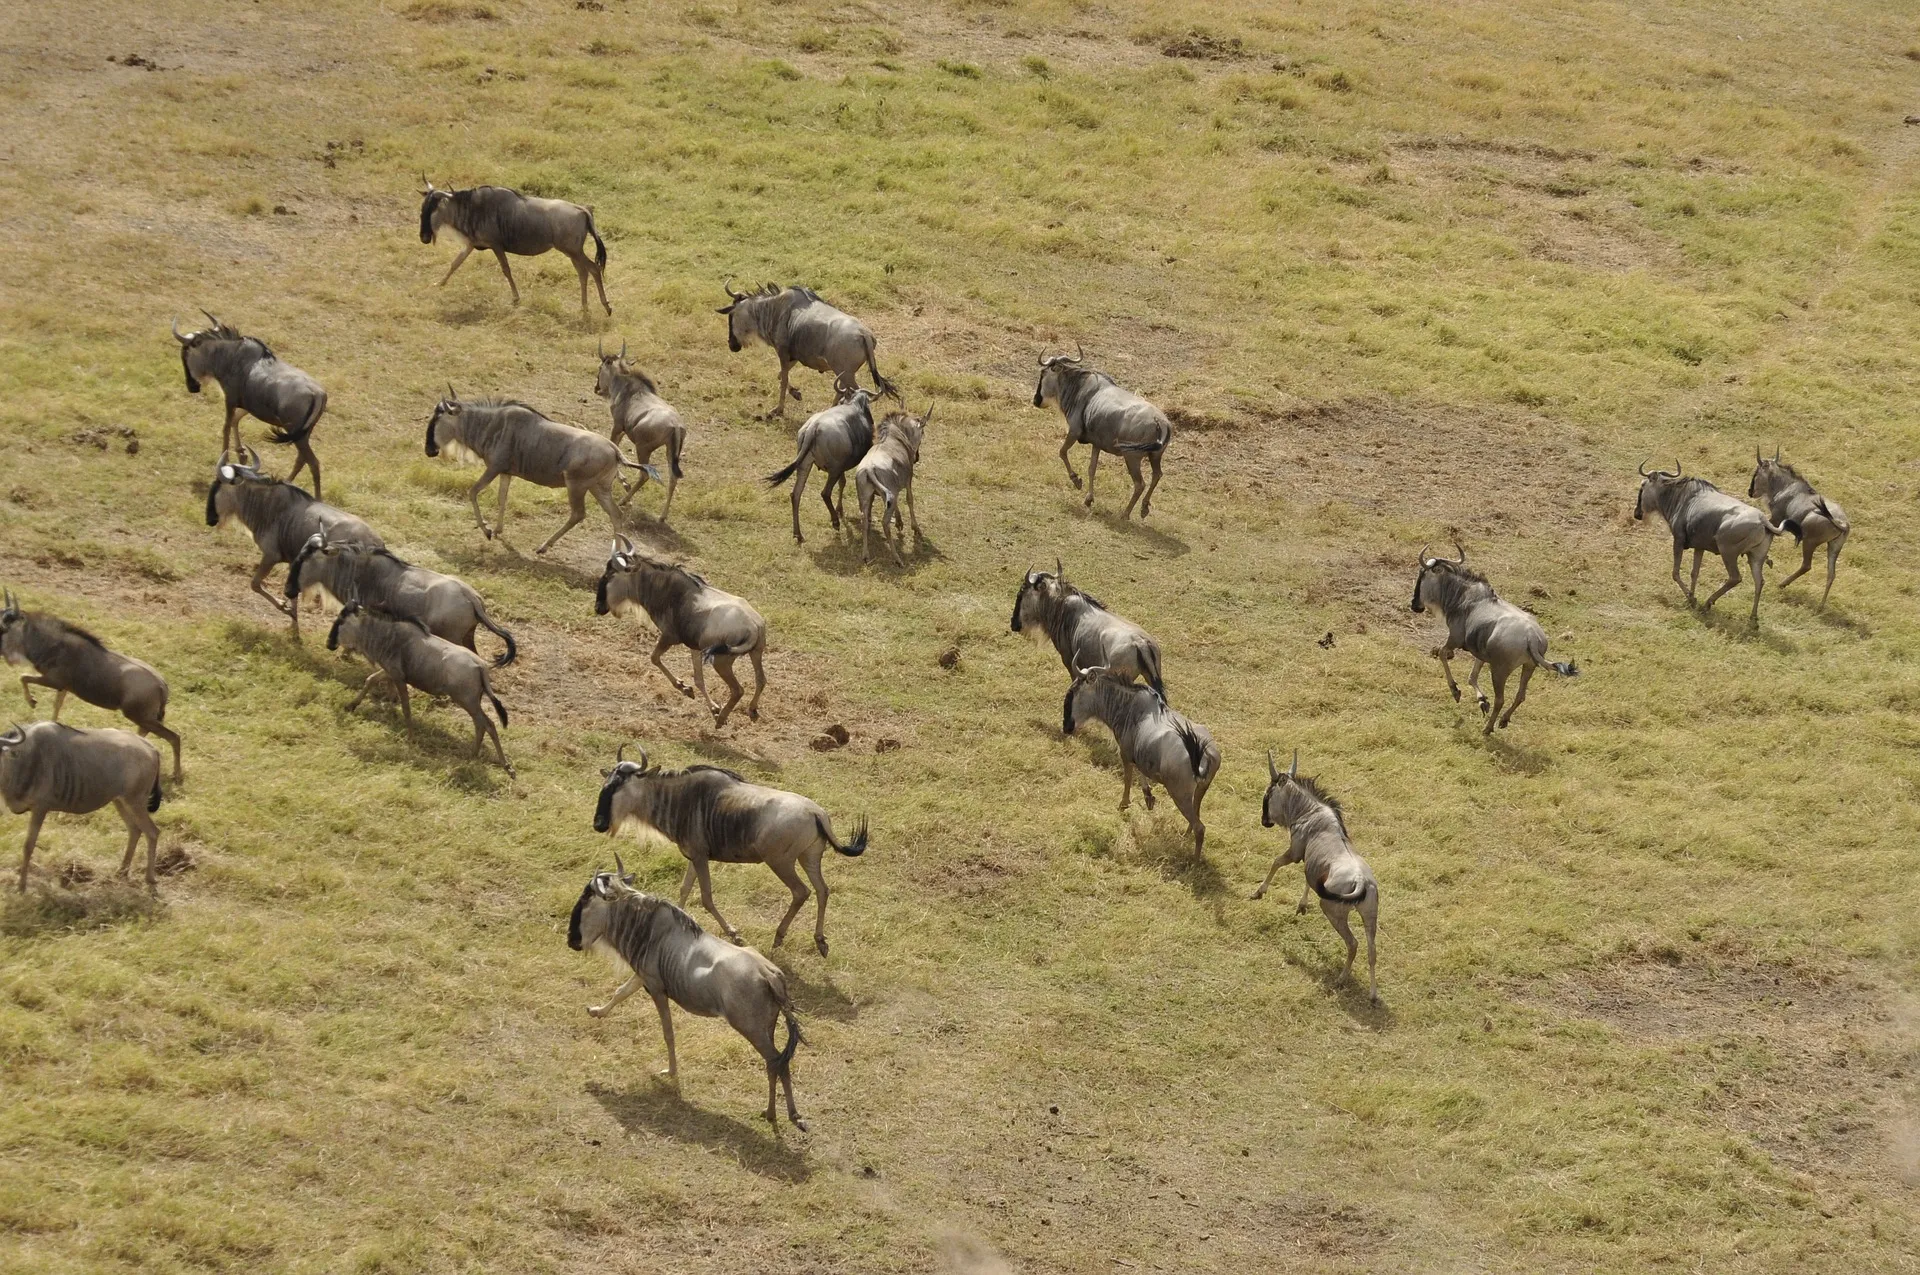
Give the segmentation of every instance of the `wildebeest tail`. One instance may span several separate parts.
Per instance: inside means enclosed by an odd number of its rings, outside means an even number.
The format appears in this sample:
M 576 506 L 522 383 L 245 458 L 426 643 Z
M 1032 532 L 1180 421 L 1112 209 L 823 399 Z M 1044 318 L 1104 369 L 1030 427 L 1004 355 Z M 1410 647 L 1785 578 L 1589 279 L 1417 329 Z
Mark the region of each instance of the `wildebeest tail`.
M 778 487 L 790 479 L 810 453 L 813 439 L 809 438 L 806 444 L 801 447 L 793 462 L 779 471 L 766 477 L 765 481 L 769 487 Z
M 491 687 L 490 683 L 483 681 L 483 688 L 495 711 L 499 718 L 502 727 L 508 726 L 508 712 Z
M 1141 668 L 1148 683 L 1164 703 L 1166 699 L 1162 674 L 1160 651 L 1157 646 L 1149 642 L 1142 644 L 1139 652 Z
M 1320 882 L 1309 880 L 1311 887 L 1318 896 L 1326 900 L 1351 905 L 1356 905 L 1364 902 L 1370 892 L 1375 888 L 1375 884 L 1370 881 L 1363 885 L 1359 892 L 1352 895 L 1343 895 L 1327 890 Z
M 157 774 L 147 799 L 146 808 L 149 813 L 156 812 L 162 803 L 162 792 Z
M 669 467 L 671 475 L 675 480 L 685 477 L 681 465 L 681 458 L 686 435 L 685 427 L 675 427 L 670 435 L 668 444 L 669 452 Z
M 836 852 L 849 857 L 857 857 L 863 854 L 868 846 L 869 829 L 867 819 L 863 816 L 856 826 L 854 835 L 847 843 L 843 844 L 835 840 L 829 827 L 824 819 L 816 816 L 816 826 L 820 834 Z
M 776 1069 L 783 1072 L 787 1069 L 802 1038 L 797 1021 L 790 1006 L 783 1002 L 780 1007 L 780 1011 L 786 1023 L 789 1034 L 788 1040 L 774 1060 Z
M 476 617 L 481 625 L 503 640 L 506 650 L 492 662 L 492 667 L 497 668 L 502 667 L 513 662 L 517 655 L 517 646 L 512 633 L 494 622 L 483 606 L 476 608 Z
M 1187 752 L 1196 779 L 1207 779 L 1206 766 L 1207 759 L 1205 744 L 1191 724 L 1181 720 L 1176 720 L 1176 731 Z
M 593 210 L 589 207 L 585 209 L 587 219 L 586 223 L 587 231 L 596 245 L 596 265 L 603 268 L 607 260 L 607 253 L 605 245 L 598 233 L 595 223 Z
M 900 396 L 896 386 L 879 372 L 876 359 L 877 341 L 869 334 L 865 340 L 865 350 L 866 362 L 879 393 L 890 396 L 898 400 Z
M 1118 443 L 1114 450 L 1124 452 L 1157 453 L 1164 450 L 1171 440 L 1171 426 L 1163 420 L 1153 443 Z
M 749 652 L 757 643 L 758 639 L 750 638 L 737 645 L 722 643 L 705 649 L 702 654 L 703 661 L 710 663 L 716 658 L 723 655 L 736 656 Z
M 276 425 L 269 427 L 269 441 L 282 445 L 290 445 L 299 443 L 307 439 L 312 433 L 326 409 L 328 401 L 323 390 L 315 399 L 313 408 L 301 423 L 290 429 L 283 429 Z

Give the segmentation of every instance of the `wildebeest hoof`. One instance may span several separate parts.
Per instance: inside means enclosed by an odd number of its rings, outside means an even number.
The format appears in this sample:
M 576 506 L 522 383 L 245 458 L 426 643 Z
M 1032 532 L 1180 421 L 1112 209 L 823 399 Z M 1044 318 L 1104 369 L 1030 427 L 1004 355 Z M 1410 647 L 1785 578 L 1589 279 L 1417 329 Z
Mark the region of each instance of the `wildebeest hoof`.
M 1077 490 L 1083 488 L 1082 479 L 1076 474 L 1070 473 L 1069 477 L 1073 487 Z
M 1462 697 L 1461 691 L 1456 687 L 1451 689 L 1451 694 L 1454 701 L 1459 702 Z
M 829 950 L 829 944 L 827 939 L 822 935 L 816 935 L 816 947 L 819 953 L 823 957 L 827 957 Z
M 1305 901 L 1301 901 L 1296 907 L 1296 915 L 1304 915 L 1307 910 L 1307 905 Z
M 808 1132 L 808 1125 L 805 1120 L 796 1117 L 792 1117 L 792 1123 L 797 1130 L 804 1132 Z
M 1488 701 L 1482 697 L 1476 700 L 1479 711 L 1484 714 L 1490 712 L 1490 705 Z
M 695 698 L 695 692 L 691 686 L 677 681 L 674 685 L 677 691 L 687 698 Z
M 750 721 L 754 722 L 758 722 L 758 711 L 756 707 L 748 710 L 748 716 Z
M 1264 896 L 1264 889 L 1257 889 L 1249 898 L 1253 901 L 1258 901 Z
M 604 1006 L 590 1006 L 586 1008 L 590 1016 L 597 1018 L 604 1017 L 608 1009 Z
M 1090 492 L 1083 502 L 1084 507 L 1090 508 L 1094 502 L 1094 497 Z

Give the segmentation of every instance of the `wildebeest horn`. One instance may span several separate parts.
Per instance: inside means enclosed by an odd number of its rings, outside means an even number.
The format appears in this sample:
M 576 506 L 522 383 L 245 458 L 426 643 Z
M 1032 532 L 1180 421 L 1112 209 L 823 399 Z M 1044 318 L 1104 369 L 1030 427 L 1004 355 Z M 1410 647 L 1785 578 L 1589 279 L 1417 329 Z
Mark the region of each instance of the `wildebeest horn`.
M 1298 748 L 1294 750 L 1293 758 L 1287 776 L 1290 780 L 1296 777 L 1298 765 Z
M 619 552 L 631 554 L 635 547 L 632 541 L 625 534 L 615 533 L 615 547 Z
M 1077 364 L 1083 361 L 1084 357 L 1084 349 L 1080 341 L 1076 338 L 1076 353 L 1075 357 L 1072 361 Z
M 17 722 L 12 724 L 4 735 L 0 735 L 0 741 L 12 745 L 18 744 L 24 740 L 24 730 Z
M 202 312 L 216 328 L 223 326 L 220 320 L 208 310 L 203 307 Z
M 623 341 L 619 357 L 620 361 L 625 362 L 627 355 L 627 343 L 624 338 Z
M 261 469 L 261 462 L 257 452 L 249 446 L 243 445 L 242 450 L 248 467 L 257 471 Z
M 172 334 L 177 341 L 183 345 L 189 344 L 190 340 L 188 336 L 182 335 L 178 327 L 177 320 L 177 316 L 171 320 Z
M 421 178 L 423 185 L 423 193 L 430 193 L 434 189 L 433 185 L 425 173 L 423 171 Z
M 749 294 L 742 292 L 738 292 L 731 288 L 731 282 L 732 276 L 728 275 L 723 278 L 723 289 L 732 300 L 736 302 L 745 298 Z
M 596 349 L 597 357 L 604 360 L 605 356 L 604 351 L 604 342 L 603 338 L 597 339 Z
M 615 856 L 618 879 L 624 884 L 630 883 L 633 879 L 633 875 L 626 870 L 620 855 L 616 851 Z
M 457 403 L 458 399 L 457 393 L 449 380 L 448 385 L 448 401 Z
M 1777 444 L 1773 459 L 1777 464 L 1780 460 L 1780 448 Z
M 1465 549 L 1456 536 L 1453 542 L 1456 548 L 1458 555 L 1457 561 L 1461 563 L 1465 563 L 1467 557 Z
M 1056 560 L 1056 578 L 1064 582 L 1064 567 L 1061 559 L 1057 555 Z
M 1676 457 L 1676 468 L 1673 475 L 1677 478 L 1683 475 L 1683 467 L 1682 463 L 1678 457 Z
M 1270 780 L 1277 783 L 1280 777 L 1273 752 L 1270 748 L 1267 752 L 1267 757 L 1269 764 Z
M 1649 472 L 1644 461 L 1638 466 L 1638 472 L 1643 478 L 1649 476 Z

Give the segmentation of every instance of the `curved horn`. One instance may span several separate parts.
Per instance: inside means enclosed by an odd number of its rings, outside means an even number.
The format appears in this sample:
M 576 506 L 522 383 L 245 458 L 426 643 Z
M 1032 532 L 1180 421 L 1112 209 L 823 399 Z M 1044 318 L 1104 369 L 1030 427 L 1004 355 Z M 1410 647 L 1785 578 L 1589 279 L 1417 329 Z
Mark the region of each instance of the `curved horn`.
M 1776 463 L 1780 463 L 1780 448 L 1777 444 L 1773 458 Z
M 1649 472 L 1644 461 L 1638 466 L 1638 472 L 1643 478 L 1649 476 Z
M 1755 456 L 1756 464 L 1761 463 L 1763 459 L 1761 450 L 1758 444 L 1755 448 Z
M 1419 552 L 1418 559 L 1424 567 L 1429 561 L 1427 550 L 1429 546 L 1424 542 Z
M 1456 548 L 1458 555 L 1457 561 L 1464 564 L 1467 557 L 1465 549 L 1456 536 L 1453 542 Z
M 1293 759 L 1286 777 L 1291 780 L 1297 776 L 1298 762 L 1298 748 L 1294 749 Z
M 223 467 L 230 463 L 230 452 L 224 449 L 216 468 Z
M 1084 357 L 1084 349 L 1080 341 L 1076 338 L 1076 355 L 1072 361 L 1076 364 L 1082 363 Z
M 627 341 L 623 338 L 622 346 L 619 356 L 619 360 L 624 363 L 627 357 Z
M 1064 582 L 1064 567 L 1061 559 L 1057 555 L 1056 560 L 1056 578 Z
M 1677 478 L 1683 476 L 1683 467 L 1682 463 L 1678 457 L 1676 457 L 1676 468 L 1673 475 Z
M 616 851 L 615 856 L 617 873 L 620 881 L 624 884 L 630 883 L 633 879 L 633 874 L 628 872 L 625 868 L 620 855 Z
M 257 452 L 249 446 L 243 445 L 242 450 L 248 467 L 257 471 L 261 469 L 261 462 Z
M 736 291 L 731 287 L 731 280 L 733 276 L 728 275 L 723 278 L 723 289 L 735 303 L 745 298 L 750 294 Z
M 1277 783 L 1280 778 L 1273 751 L 1270 748 L 1267 752 L 1267 759 L 1269 763 L 1270 781 Z
M 171 325 L 172 335 L 180 344 L 185 345 L 190 342 L 190 337 L 183 335 L 178 328 L 177 317 L 171 319 Z
M 458 399 L 457 393 L 449 380 L 448 385 L 448 401 L 457 403 Z
M 623 534 L 615 533 L 615 546 L 617 551 L 628 554 L 634 552 L 635 547 L 630 538 Z
M 1043 369 L 1049 366 L 1049 357 L 1043 353 L 1037 356 L 1038 366 Z
M 423 171 L 421 178 L 423 185 L 423 194 L 432 192 L 434 188 L 427 175 Z
M 596 349 L 597 357 L 604 360 L 605 356 L 604 351 L 604 342 L 603 338 L 597 338 Z
M 202 312 L 216 328 L 222 327 L 221 321 L 214 315 L 203 307 Z

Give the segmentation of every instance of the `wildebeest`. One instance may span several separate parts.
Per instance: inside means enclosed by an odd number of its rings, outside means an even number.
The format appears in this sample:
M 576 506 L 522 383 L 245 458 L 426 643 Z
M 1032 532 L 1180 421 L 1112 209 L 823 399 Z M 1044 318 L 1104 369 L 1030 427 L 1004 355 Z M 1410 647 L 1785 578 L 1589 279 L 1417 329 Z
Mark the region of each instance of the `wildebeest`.
M 141 736 L 152 733 L 169 743 L 173 753 L 173 782 L 182 779 L 180 735 L 163 725 L 170 691 L 164 678 L 148 663 L 113 651 L 91 633 L 48 614 L 23 612 L 10 589 L 4 593 L 4 607 L 0 609 L 0 656 L 13 666 L 30 665 L 34 672 L 19 679 L 29 707 L 36 707 L 31 685 L 43 685 L 56 691 L 51 717 L 56 721 L 69 692 L 91 705 L 122 713 L 137 726 Z
M 291 563 L 314 534 L 321 534 L 330 542 L 355 544 L 367 548 L 384 548 L 384 541 L 363 519 L 315 499 L 302 489 L 262 473 L 257 454 L 246 451 L 247 464 L 232 464 L 224 454 L 215 470 L 206 503 L 206 524 L 216 528 L 231 519 L 247 529 L 262 555 L 251 582 L 251 589 L 290 617 L 293 639 L 299 640 L 299 601 L 285 602 L 263 587 L 267 575 L 280 563 Z
M 1447 639 L 1431 651 L 1442 665 L 1449 689 L 1456 703 L 1462 695 L 1450 669 L 1455 650 L 1465 650 L 1473 660 L 1469 681 L 1481 711 L 1488 714 L 1484 733 L 1491 734 L 1496 725 L 1504 729 L 1525 698 L 1534 668 L 1546 668 L 1566 677 L 1578 676 L 1576 664 L 1546 661 L 1548 639 L 1539 621 L 1525 610 L 1498 598 L 1485 576 L 1467 566 L 1465 550 L 1457 545 L 1458 561 L 1427 556 L 1423 547 L 1410 609 L 1423 613 L 1429 603 L 1438 606 L 1447 623 Z M 1491 709 L 1477 682 L 1483 665 L 1490 665 L 1495 694 Z M 1513 704 L 1502 712 L 1508 677 L 1517 666 L 1521 674 Z
M 1207 730 L 1169 707 L 1159 692 L 1097 668 L 1078 669 L 1063 702 L 1062 733 L 1072 736 L 1081 722 L 1091 717 L 1106 724 L 1114 736 L 1122 764 L 1123 790 L 1120 810 L 1129 809 L 1134 770 L 1140 771 L 1142 792 L 1149 812 L 1155 807 L 1152 782 L 1161 782 L 1193 831 L 1196 857 L 1204 854 L 1205 825 L 1200 820 L 1200 806 L 1221 764 L 1221 751 Z
M 246 337 L 208 312 L 211 327 L 183 335 L 175 321 L 171 330 L 180 347 L 187 391 L 199 394 L 203 380 L 212 379 L 223 389 L 226 415 L 222 438 L 222 452 L 241 448 L 239 418 L 244 411 L 267 425 L 271 443 L 295 446 L 298 460 L 287 481 L 297 477 L 303 468 L 312 469 L 314 497 L 322 495 L 320 467 L 309 440 L 328 404 L 327 393 L 312 376 L 282 361 L 258 338 Z
M 1164 413 L 1147 400 L 1118 386 L 1107 374 L 1081 366 L 1085 352 L 1039 357 L 1040 373 L 1032 406 L 1057 405 L 1067 422 L 1068 432 L 1059 454 L 1075 489 L 1083 484 L 1068 455 L 1072 447 L 1083 442 L 1091 446 L 1084 504 L 1091 508 L 1094 498 L 1093 483 L 1100 453 L 1113 453 L 1127 464 L 1134 486 L 1122 518 L 1130 516 L 1137 501 L 1142 519 L 1150 513 L 1151 498 L 1161 479 L 1162 458 L 1172 436 L 1172 424 Z M 1144 482 L 1140 467 L 1143 456 L 1153 468 L 1151 485 Z
M 571 516 L 536 552 L 543 555 L 565 533 L 585 519 L 585 498 L 590 493 L 607 513 L 616 531 L 624 524 L 611 496 L 620 467 L 638 468 L 624 461 L 616 444 L 585 429 L 553 421 L 526 404 L 511 400 L 483 399 L 462 403 L 449 385 L 449 397 L 437 403 L 426 430 L 425 455 L 435 458 L 444 448 L 455 460 L 472 459 L 484 464 L 484 472 L 468 493 L 477 522 L 487 539 L 503 533 L 509 485 L 515 477 L 549 488 L 567 488 Z M 490 530 L 479 508 L 479 493 L 499 478 L 497 524 Z
M 156 866 L 158 828 L 150 816 L 161 805 L 160 754 L 151 743 L 119 729 L 79 729 L 52 721 L 13 727 L 0 738 L 0 796 L 14 814 L 30 813 L 19 878 L 19 891 L 26 891 L 30 861 L 46 815 L 51 812 L 88 814 L 112 803 L 128 827 L 129 841 L 118 873 L 127 874 L 140 836 L 148 837 L 146 883 L 150 893 L 157 893 Z
M 855 377 L 863 362 L 870 372 L 878 392 L 891 392 L 893 386 L 879 373 L 875 359 L 876 339 L 867 325 L 830 305 L 808 288 L 796 286 L 783 288 L 769 282 L 760 293 L 736 293 L 729 284 L 722 284 L 732 301 L 717 312 L 729 318 L 729 350 L 739 353 L 747 342 L 758 341 L 773 348 L 780 362 L 780 386 L 772 416 L 784 416 L 787 395 L 798 401 L 802 394 L 788 383 L 793 364 L 834 374 L 837 394 L 849 394 L 856 388 Z
M 419 621 L 431 634 L 475 651 L 475 633 L 482 625 L 505 643 L 505 651 L 492 662 L 496 669 L 514 661 L 518 650 L 512 634 L 492 620 L 479 594 L 460 579 L 407 563 L 383 548 L 366 548 L 350 542 L 328 540 L 322 532 L 312 535 L 290 567 L 284 592 L 291 601 L 310 591 L 322 593 L 339 606 L 352 597 L 400 617 Z
M 917 418 L 905 412 L 892 413 L 880 423 L 876 439 L 854 470 L 856 496 L 863 518 L 863 561 L 870 561 L 871 507 L 877 494 L 883 501 L 882 536 L 898 565 L 905 565 L 899 548 L 905 533 L 898 506 L 903 499 L 917 543 L 921 538 L 913 496 L 914 472 L 922 450 L 925 428 L 933 412 L 931 404 L 926 413 Z M 893 532 L 889 537 L 889 521 Z
M 1821 496 L 1792 466 L 1780 460 L 1778 448 L 1772 460 L 1763 459 L 1756 448 L 1756 461 L 1748 496 L 1766 504 L 1770 518 L 1784 530 L 1793 534 L 1803 550 L 1803 564 L 1776 586 L 1782 589 L 1810 570 L 1816 550 L 1824 545 L 1827 551 L 1827 579 L 1819 606 L 1824 609 L 1832 585 L 1840 552 L 1850 533 L 1850 523 L 1839 505 Z
M 1304 914 L 1310 897 L 1319 895 L 1322 911 L 1347 946 L 1345 974 L 1350 976 L 1358 945 L 1347 921 L 1350 910 L 1358 908 L 1367 934 L 1370 1002 L 1379 1003 L 1375 983 L 1375 947 L 1379 892 L 1372 870 L 1351 846 L 1339 802 L 1321 790 L 1311 778 L 1298 776 L 1298 750 L 1287 773 L 1278 772 L 1272 753 L 1268 753 L 1270 783 L 1263 801 L 1262 826 L 1284 826 L 1290 833 L 1289 848 L 1274 860 L 1266 877 L 1251 898 L 1261 899 L 1281 866 L 1304 861 L 1306 889 L 1295 911 Z
M 702 764 L 673 772 L 650 766 L 644 748 L 638 762 L 625 762 L 623 745 L 599 795 L 593 822 L 594 831 L 614 835 L 631 824 L 673 841 L 688 861 L 678 900 L 683 907 L 696 881 L 703 905 L 736 943 L 740 932 L 719 913 L 712 899 L 709 863 L 765 863 L 792 892 L 792 902 L 776 928 L 774 946 L 780 947 L 790 924 L 810 895 L 795 866 L 803 866 L 816 896 L 815 946 L 823 957 L 830 951 L 823 926 L 829 893 L 820 868 L 825 848 L 853 858 L 866 852 L 869 828 L 863 816 L 848 843 L 834 839 L 830 817 L 820 805 L 797 794 L 752 783 L 734 772 Z
M 507 260 L 507 254 L 533 257 L 556 249 L 572 261 L 579 277 L 583 320 L 589 317 L 587 282 L 591 276 L 607 314 L 613 313 L 603 285 L 607 250 L 595 227 L 593 209 L 565 201 L 524 195 L 508 188 L 486 185 L 460 190 L 438 190 L 423 176 L 423 201 L 420 214 L 420 241 L 432 245 L 443 232 L 455 240 L 460 250 L 440 284 L 444 286 L 474 248 L 493 251 L 510 287 L 513 305 L 519 305 L 519 294 Z M 595 243 L 595 255 L 590 258 L 584 248 L 588 237 Z
M 857 388 L 833 406 L 811 415 L 796 434 L 796 458 L 792 463 L 765 479 L 770 488 L 793 479 L 791 498 L 794 537 L 797 543 L 805 543 L 800 528 L 799 507 L 811 470 L 818 465 L 827 476 L 820 495 L 836 532 L 843 524 L 845 475 L 866 455 L 872 444 L 875 429 L 871 411 L 872 392 Z M 837 508 L 833 496 L 838 489 L 840 502 Z
M 515 770 L 505 756 L 500 734 L 483 712 L 482 697 L 491 702 L 503 728 L 508 724 L 508 713 L 490 686 L 486 664 L 474 652 L 430 633 L 422 622 L 363 606 L 358 599 L 349 598 L 329 631 L 327 650 L 345 649 L 363 654 L 376 667 L 346 710 L 352 713 L 376 683 L 383 683 L 399 700 L 408 736 L 413 734 L 409 687 L 418 688 L 430 696 L 447 698 L 469 713 L 475 726 L 474 758 L 483 758 L 483 739 L 491 737 L 503 768 L 512 776 Z
M 596 590 L 595 614 L 623 614 L 637 607 L 645 612 L 659 634 L 650 659 L 684 696 L 704 699 L 720 728 L 745 693 L 732 671 L 736 657 L 749 656 L 757 683 L 746 711 L 750 721 L 757 721 L 757 704 L 766 684 L 763 663 L 767 626 L 759 613 L 743 599 L 720 590 L 680 564 L 659 560 L 639 551 L 628 537 L 618 536 L 613 543 L 611 554 Z M 665 651 L 679 644 L 693 651 L 693 687 L 679 680 L 661 661 Z M 731 693 L 725 706 L 715 705 L 704 684 L 704 665 L 710 661 Z
M 1108 611 L 1098 599 L 1069 583 L 1057 558 L 1055 573 L 1027 571 L 1015 599 L 1010 628 L 1013 633 L 1025 633 L 1037 640 L 1050 640 L 1070 675 L 1083 668 L 1105 668 L 1110 675 L 1128 681 L 1139 677 L 1164 697 L 1159 644 L 1141 627 Z
M 1639 521 L 1650 508 L 1658 512 L 1667 523 L 1673 536 L 1673 579 L 1692 605 L 1695 601 L 1702 554 L 1710 549 L 1723 559 L 1729 579 L 1705 601 L 1706 609 L 1742 581 L 1738 563 L 1744 555 L 1753 574 L 1754 592 L 1751 621 L 1757 625 L 1764 566 L 1773 538 L 1785 529 L 1770 522 L 1760 511 L 1725 493 L 1704 479 L 1683 477 L 1679 463 L 1672 473 L 1639 467 L 1643 481 L 1637 493 L 1633 517 Z M 1687 549 L 1694 553 L 1690 584 L 1681 582 L 1680 563 Z
M 619 506 L 625 509 L 653 471 L 647 462 L 655 451 L 664 446 L 667 450 L 667 493 L 659 521 L 667 522 L 678 480 L 683 476 L 681 460 L 688 431 L 677 411 L 658 395 L 656 384 L 645 371 L 631 366 L 627 361 L 624 341 L 619 355 L 609 355 L 601 347 L 594 393 L 608 400 L 613 423 L 611 439 L 617 446 L 622 437 L 632 443 L 643 474 Z
M 677 1059 L 671 1015 L 672 1003 L 701 1017 L 721 1017 L 754 1046 L 766 1062 L 769 1090 L 766 1118 L 776 1125 L 776 1085 L 784 1086 L 789 1118 L 798 1129 L 807 1129 L 795 1105 L 789 1064 L 802 1039 L 781 969 L 752 949 L 729 945 L 704 932 L 692 917 L 666 900 L 632 889 L 632 878 L 616 854 L 617 873 L 598 872 L 591 878 L 572 911 L 567 942 L 573 951 L 600 950 L 631 972 L 605 1004 L 587 1007 L 590 1015 L 601 1018 L 643 986 L 656 1006 L 668 1055 L 667 1076 L 677 1082 Z M 788 1032 L 787 1046 L 776 1050 L 773 1039 L 778 1020 L 784 1016 Z

